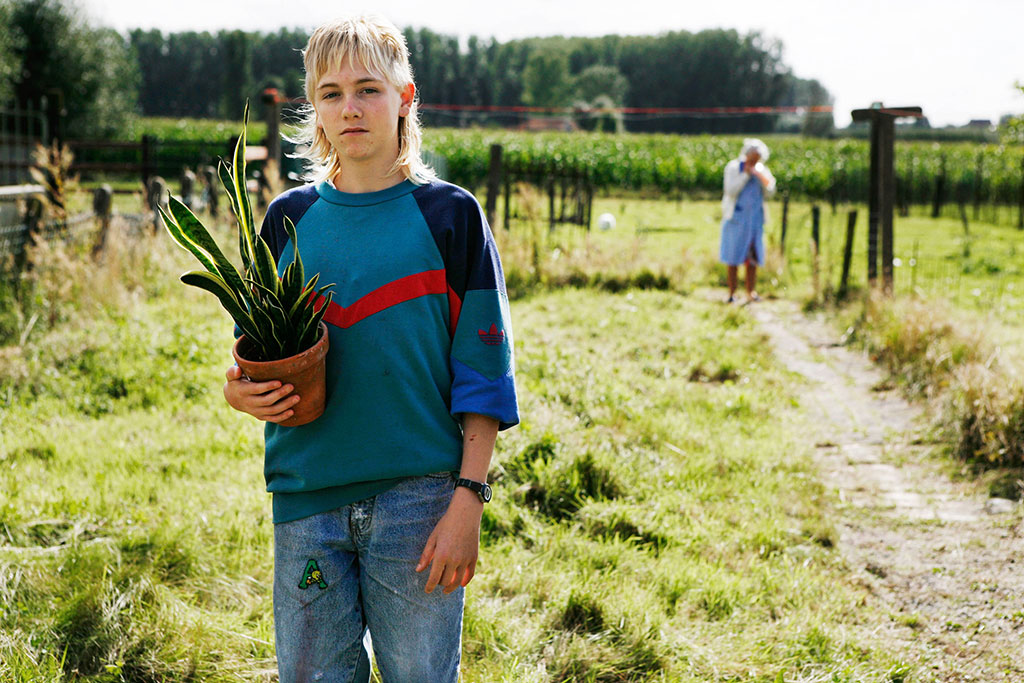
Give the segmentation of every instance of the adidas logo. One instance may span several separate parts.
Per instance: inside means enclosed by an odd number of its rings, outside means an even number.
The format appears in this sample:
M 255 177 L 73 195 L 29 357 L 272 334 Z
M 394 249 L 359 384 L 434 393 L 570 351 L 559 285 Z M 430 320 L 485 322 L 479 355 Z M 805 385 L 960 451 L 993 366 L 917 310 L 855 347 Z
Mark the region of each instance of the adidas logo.
M 482 330 L 478 330 L 478 335 L 483 343 L 490 345 L 499 345 L 503 343 L 505 338 L 505 334 L 504 331 L 499 331 L 494 323 L 492 324 L 489 331 Z

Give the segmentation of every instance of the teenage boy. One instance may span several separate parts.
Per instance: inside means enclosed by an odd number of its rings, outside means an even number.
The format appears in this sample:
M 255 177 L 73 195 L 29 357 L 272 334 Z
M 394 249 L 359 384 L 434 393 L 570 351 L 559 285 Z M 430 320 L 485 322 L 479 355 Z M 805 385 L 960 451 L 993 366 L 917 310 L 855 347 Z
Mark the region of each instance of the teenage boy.
M 316 182 L 284 193 L 270 205 L 261 232 L 280 264 L 290 262 L 293 248 L 283 227 L 286 216 L 297 226 L 306 273 L 320 272 L 321 283 L 334 283 L 334 300 L 324 318 L 329 326 L 326 411 L 317 421 L 295 428 L 278 426 L 302 398 L 281 382 L 249 382 L 236 366 L 228 370 L 224 393 L 229 405 L 265 421 L 265 476 L 273 500 L 275 555 L 274 610 L 280 681 L 368 681 L 371 666 L 363 638 L 368 629 L 379 671 L 388 683 L 458 680 L 464 589 L 475 573 L 483 505 L 491 498 L 486 478 L 497 432 L 519 422 L 513 370 L 513 341 L 503 275 L 494 240 L 476 200 L 465 190 L 440 181 L 421 160 L 416 94 L 403 35 L 390 23 L 378 17 L 355 17 L 317 27 L 304 50 L 307 115 L 302 139 Z

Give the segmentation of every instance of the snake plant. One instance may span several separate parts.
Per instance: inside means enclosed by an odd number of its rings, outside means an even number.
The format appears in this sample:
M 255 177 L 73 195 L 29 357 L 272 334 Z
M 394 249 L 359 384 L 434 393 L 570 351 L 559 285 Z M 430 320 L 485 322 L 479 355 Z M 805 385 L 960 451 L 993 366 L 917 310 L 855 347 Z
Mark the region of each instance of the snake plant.
M 294 247 L 294 258 L 280 277 L 270 248 L 255 229 L 251 205 L 246 187 L 245 169 L 246 127 L 248 120 L 248 104 L 246 104 L 242 131 L 234 150 L 232 163 L 220 160 L 219 176 L 229 199 L 238 226 L 238 241 L 242 267 L 241 272 L 226 258 L 207 229 L 186 205 L 172 196 L 169 200 L 167 210 L 159 209 L 164 225 L 173 239 L 198 259 L 205 269 L 186 272 L 179 277 L 183 283 L 209 291 L 216 296 L 249 342 L 245 355 L 248 360 L 267 361 L 286 358 L 305 350 L 318 341 L 319 324 L 334 294 L 328 292 L 324 306 L 316 307 L 316 302 L 332 285 L 317 288 L 319 273 L 306 281 L 293 222 L 285 216 L 284 227 Z

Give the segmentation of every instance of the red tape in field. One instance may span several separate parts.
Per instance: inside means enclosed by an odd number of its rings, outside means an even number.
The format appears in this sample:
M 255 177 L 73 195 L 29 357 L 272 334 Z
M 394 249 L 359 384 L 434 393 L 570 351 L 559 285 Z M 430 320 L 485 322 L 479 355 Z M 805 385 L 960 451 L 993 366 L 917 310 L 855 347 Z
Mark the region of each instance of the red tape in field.
M 577 112 L 590 114 L 611 113 L 634 114 L 659 114 L 663 115 L 680 114 L 721 114 L 725 115 L 748 114 L 769 114 L 792 113 L 796 114 L 817 113 L 833 113 L 833 107 L 829 105 L 779 106 L 732 106 L 710 107 L 602 107 L 583 109 L 568 107 L 552 107 L 509 105 L 483 105 L 418 103 L 418 108 L 423 111 L 474 111 L 500 113 L 537 113 L 570 114 Z M 294 104 L 308 104 L 304 97 L 281 100 Z

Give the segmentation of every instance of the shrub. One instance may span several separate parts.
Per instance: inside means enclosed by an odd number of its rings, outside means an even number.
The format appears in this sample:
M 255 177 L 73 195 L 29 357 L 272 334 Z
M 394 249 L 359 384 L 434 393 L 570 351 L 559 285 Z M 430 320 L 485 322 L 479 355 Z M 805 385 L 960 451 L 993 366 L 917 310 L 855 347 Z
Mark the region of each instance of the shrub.
M 979 363 L 972 363 L 959 368 L 955 373 L 944 415 L 948 430 L 952 433 L 953 453 L 961 459 L 984 468 L 992 466 L 1011 467 L 1024 467 L 1024 389 L 1018 383 L 1007 383 L 1003 374 Z

